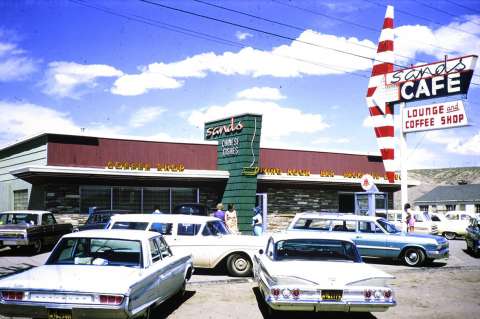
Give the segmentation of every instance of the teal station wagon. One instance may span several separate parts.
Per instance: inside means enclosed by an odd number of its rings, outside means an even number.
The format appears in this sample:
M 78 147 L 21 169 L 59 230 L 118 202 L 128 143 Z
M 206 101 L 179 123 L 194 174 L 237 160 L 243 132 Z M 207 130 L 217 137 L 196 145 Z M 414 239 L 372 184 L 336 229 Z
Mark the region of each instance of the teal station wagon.
M 398 259 L 402 259 L 407 266 L 419 266 L 437 259 L 446 259 L 449 255 L 449 242 L 444 238 L 439 236 L 424 234 L 405 233 L 397 229 L 393 224 L 382 218 L 371 216 L 361 216 L 349 214 L 337 214 L 311 212 L 307 213 L 300 213 L 296 215 L 288 227 L 288 231 L 312 231 L 333 232 L 344 235 L 346 239 L 352 240 L 356 245 L 361 255 L 365 257 L 376 257 Z

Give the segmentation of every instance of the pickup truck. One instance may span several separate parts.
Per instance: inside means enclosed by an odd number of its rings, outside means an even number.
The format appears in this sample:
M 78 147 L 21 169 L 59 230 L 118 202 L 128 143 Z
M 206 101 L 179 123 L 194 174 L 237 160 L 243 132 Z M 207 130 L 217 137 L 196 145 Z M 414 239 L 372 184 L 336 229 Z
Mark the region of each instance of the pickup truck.
M 66 234 L 72 232 L 73 228 L 72 224 L 57 224 L 53 214 L 48 211 L 25 210 L 23 211 L 8 211 L 0 213 L 0 247 L 5 247 L 7 246 L 12 248 L 27 247 L 31 249 L 33 253 L 39 253 L 47 246 L 54 246 L 61 237 Z

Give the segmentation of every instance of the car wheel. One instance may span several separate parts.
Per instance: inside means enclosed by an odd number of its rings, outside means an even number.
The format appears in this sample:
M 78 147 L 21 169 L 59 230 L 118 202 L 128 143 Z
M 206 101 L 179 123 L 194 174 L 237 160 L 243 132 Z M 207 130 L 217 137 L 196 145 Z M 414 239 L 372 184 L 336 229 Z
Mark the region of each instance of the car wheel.
M 43 249 L 43 245 L 42 240 L 38 239 L 32 242 L 31 251 L 36 254 L 39 254 Z
M 425 254 L 422 249 L 418 248 L 415 248 L 411 247 L 413 248 L 408 248 L 404 251 L 403 258 L 406 265 L 413 267 L 422 265 L 425 259 Z
M 454 240 L 456 236 L 456 233 L 452 232 L 444 232 L 443 235 L 446 239 L 450 240 Z
M 175 295 L 176 298 L 181 299 L 185 296 L 186 286 L 187 281 L 185 278 L 183 282 L 181 285 L 181 286 Z
M 151 315 L 152 306 L 149 306 L 143 313 L 143 314 L 136 318 L 141 319 L 150 319 Z
M 229 275 L 236 277 L 241 277 L 250 276 L 252 269 L 252 263 L 250 259 L 246 254 L 239 253 L 235 253 L 230 255 L 227 259 L 226 264 Z

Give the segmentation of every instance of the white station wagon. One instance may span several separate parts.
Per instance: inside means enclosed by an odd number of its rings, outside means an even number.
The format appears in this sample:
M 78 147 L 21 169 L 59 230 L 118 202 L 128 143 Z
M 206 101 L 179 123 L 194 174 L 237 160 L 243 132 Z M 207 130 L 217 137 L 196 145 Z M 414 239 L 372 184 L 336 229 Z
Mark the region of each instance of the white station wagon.
M 231 234 L 225 225 L 220 219 L 213 217 L 176 214 L 126 214 L 113 216 L 107 226 L 108 229 L 136 229 L 154 231 L 161 233 L 175 252 L 192 254 L 194 266 L 200 268 L 214 268 L 221 264 L 225 264 L 229 275 L 238 277 L 251 275 L 253 255 L 266 243 L 266 238 L 256 236 Z
M 87 318 L 149 318 L 151 309 L 174 295 L 184 292 L 186 282 L 194 271 L 191 256 L 177 253 L 173 254 L 160 234 L 152 232 L 132 231 L 89 230 L 70 234 L 63 236 L 50 255 L 46 264 L 0 280 L 0 314 L 9 317 L 58 318 L 64 319 Z

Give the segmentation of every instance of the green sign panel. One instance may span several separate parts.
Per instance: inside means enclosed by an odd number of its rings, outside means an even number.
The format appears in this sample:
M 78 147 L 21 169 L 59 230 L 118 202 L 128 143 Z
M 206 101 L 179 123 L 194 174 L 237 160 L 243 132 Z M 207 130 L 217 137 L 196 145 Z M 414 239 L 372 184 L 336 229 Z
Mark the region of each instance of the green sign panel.
M 205 140 L 218 140 L 217 157 L 217 170 L 229 170 L 230 176 L 223 195 L 222 202 L 226 207 L 229 204 L 234 204 L 237 211 L 239 230 L 243 232 L 251 231 L 252 211 L 256 204 L 257 177 L 259 162 L 259 149 L 261 132 L 262 116 L 253 114 L 245 114 L 234 117 L 205 123 Z

